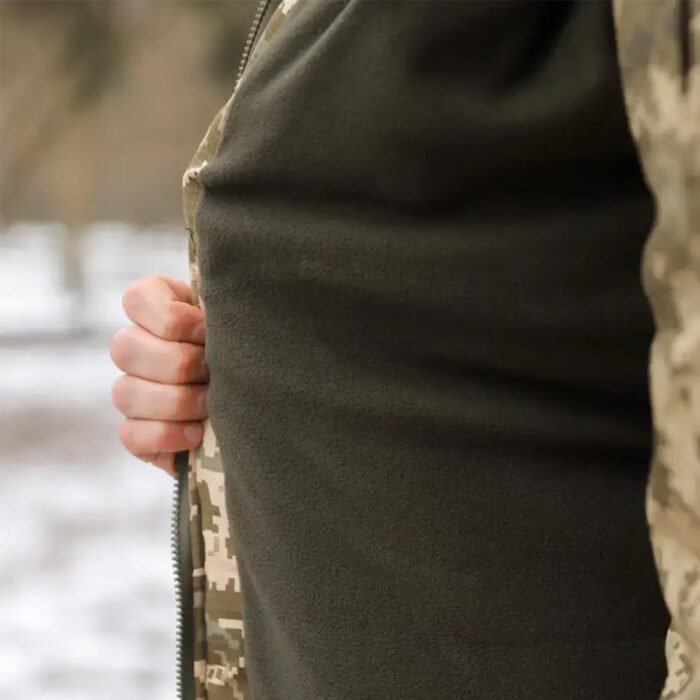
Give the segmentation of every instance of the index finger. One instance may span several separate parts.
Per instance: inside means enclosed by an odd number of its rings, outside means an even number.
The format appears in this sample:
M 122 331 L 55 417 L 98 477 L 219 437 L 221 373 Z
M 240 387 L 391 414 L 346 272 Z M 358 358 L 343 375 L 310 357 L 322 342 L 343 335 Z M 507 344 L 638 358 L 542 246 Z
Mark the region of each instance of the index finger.
M 170 341 L 187 342 L 203 345 L 205 341 L 204 317 L 202 310 L 191 304 L 190 289 L 186 283 L 163 276 L 152 276 L 138 280 L 128 287 L 123 296 L 123 307 L 129 319 L 157 337 Z

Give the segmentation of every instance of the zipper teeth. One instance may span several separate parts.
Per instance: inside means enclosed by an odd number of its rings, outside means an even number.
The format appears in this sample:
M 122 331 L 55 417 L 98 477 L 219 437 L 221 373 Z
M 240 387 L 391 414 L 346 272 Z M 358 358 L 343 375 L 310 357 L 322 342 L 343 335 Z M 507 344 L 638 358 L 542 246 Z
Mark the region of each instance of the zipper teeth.
M 236 76 L 234 91 L 240 81 L 245 68 L 254 42 L 261 24 L 262 19 L 267 8 L 271 0 L 261 0 L 258 6 L 255 14 L 246 40 Z
M 171 544 L 172 560 L 175 582 L 175 600 L 176 618 L 175 633 L 176 639 L 175 680 L 176 700 L 183 700 L 182 667 L 183 621 L 182 583 L 180 573 L 180 561 L 181 555 L 179 537 L 179 520 L 180 502 L 182 494 L 180 473 L 176 473 L 173 495 L 173 502 L 171 514 Z
M 176 637 L 175 680 L 176 700 L 184 700 L 183 693 L 182 652 L 183 643 L 184 621 L 182 584 L 180 572 L 180 559 L 181 559 L 179 530 L 180 512 L 180 506 L 182 495 L 182 484 L 183 480 L 181 474 L 177 472 L 175 480 L 171 518 L 171 547 L 175 584 L 176 627 L 175 631 Z M 271 0 L 261 0 L 256 11 L 244 46 L 235 81 L 234 92 L 238 86 L 260 27 L 262 20 Z M 188 464 L 185 460 L 180 469 L 188 469 Z

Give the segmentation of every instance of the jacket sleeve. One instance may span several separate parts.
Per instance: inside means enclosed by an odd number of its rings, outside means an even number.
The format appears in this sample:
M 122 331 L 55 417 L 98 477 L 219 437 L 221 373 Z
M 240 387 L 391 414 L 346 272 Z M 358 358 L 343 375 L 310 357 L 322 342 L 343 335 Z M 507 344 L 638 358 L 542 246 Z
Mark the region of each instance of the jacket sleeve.
M 653 310 L 657 330 L 651 348 L 649 371 L 655 438 L 655 444 L 647 490 L 646 511 L 652 546 L 663 592 L 672 619 L 666 642 L 668 676 L 661 700 L 697 700 L 700 696 L 700 66 L 692 63 L 700 57 L 700 4 L 686 1 L 642 2 L 635 0 L 615 0 L 615 15 L 618 49 L 630 127 L 637 145 L 645 176 L 656 203 L 655 223 L 645 246 L 642 267 L 644 286 Z

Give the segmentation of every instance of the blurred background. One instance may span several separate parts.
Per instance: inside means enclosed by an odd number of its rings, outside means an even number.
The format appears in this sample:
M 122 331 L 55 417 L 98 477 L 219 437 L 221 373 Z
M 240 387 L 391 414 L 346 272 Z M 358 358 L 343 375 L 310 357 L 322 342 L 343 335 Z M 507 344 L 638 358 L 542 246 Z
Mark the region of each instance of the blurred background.
M 257 2 L 226 0 L 0 0 L 0 524 L 3 534 L 0 550 L 0 697 L 4 700 L 121 700 L 134 698 L 173 699 L 175 614 L 170 545 L 171 480 L 163 473 L 128 456 L 117 441 L 118 414 L 110 403 L 110 387 L 118 372 L 110 364 L 107 347 L 115 330 L 126 322 L 120 307 L 121 292 L 132 279 L 154 272 L 186 278 L 186 243 L 181 221 L 181 177 L 207 126 L 232 90 L 243 46 Z

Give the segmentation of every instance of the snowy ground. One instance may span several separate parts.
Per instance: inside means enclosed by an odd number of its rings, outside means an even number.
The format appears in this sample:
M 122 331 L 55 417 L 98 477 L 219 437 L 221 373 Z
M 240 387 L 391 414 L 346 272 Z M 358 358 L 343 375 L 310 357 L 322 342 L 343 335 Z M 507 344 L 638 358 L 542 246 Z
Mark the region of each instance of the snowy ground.
M 126 282 L 147 273 L 160 272 L 184 278 L 186 274 L 184 233 L 136 231 L 120 224 L 94 226 L 85 239 L 87 303 L 82 309 L 62 291 L 59 258 L 60 228 L 26 224 L 0 232 L 0 530 L 0 697 L 4 700 L 171 700 L 174 696 L 174 598 L 169 536 L 172 482 L 164 473 L 129 457 L 116 438 L 118 415 L 109 402 L 110 385 L 118 371 L 111 366 L 107 349 L 112 332 L 124 322 L 119 297 Z

